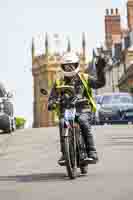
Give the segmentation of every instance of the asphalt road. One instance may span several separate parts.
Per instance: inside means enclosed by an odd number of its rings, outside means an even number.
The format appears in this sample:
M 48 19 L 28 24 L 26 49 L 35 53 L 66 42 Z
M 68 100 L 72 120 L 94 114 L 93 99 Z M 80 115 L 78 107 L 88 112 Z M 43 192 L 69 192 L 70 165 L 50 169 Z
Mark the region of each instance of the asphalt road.
M 133 200 L 133 125 L 126 126 L 109 126 L 93 127 L 93 132 L 95 137 L 100 160 L 96 165 L 90 165 L 89 168 L 88 175 L 82 177 L 79 172 L 77 180 L 69 180 L 66 174 L 66 168 L 58 166 L 57 161 L 60 155 L 59 152 L 59 145 L 58 130 L 57 128 L 35 129 L 29 129 L 17 131 L 11 135 L 4 134 L 0 134 L 0 200 L 41 200 L 39 199 L 48 200 L 66 200 L 70 199 L 77 200 L 85 199 L 100 200 Z

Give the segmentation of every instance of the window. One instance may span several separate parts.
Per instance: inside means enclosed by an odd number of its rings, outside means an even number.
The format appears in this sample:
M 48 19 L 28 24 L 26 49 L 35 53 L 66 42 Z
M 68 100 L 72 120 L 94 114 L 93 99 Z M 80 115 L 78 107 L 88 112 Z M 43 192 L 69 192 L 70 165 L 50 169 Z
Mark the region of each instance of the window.
M 133 97 L 129 95 L 123 95 L 117 94 L 119 95 L 108 95 L 103 97 L 102 103 L 105 104 L 122 104 L 133 103 Z
M 107 104 L 111 103 L 112 96 L 111 96 L 107 95 L 109 96 L 104 96 L 102 100 L 102 104 Z
M 124 96 L 126 97 L 122 96 L 124 97 L 120 97 L 120 102 L 122 103 L 126 103 L 124 104 L 129 103 L 133 103 L 133 97 L 129 96 Z

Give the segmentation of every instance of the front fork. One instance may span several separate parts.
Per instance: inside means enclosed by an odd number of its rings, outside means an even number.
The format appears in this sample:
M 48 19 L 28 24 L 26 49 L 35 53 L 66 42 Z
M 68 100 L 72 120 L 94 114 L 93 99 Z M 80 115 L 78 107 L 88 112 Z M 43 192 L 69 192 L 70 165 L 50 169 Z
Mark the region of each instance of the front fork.
M 77 162 L 77 166 L 80 167 L 82 162 L 86 157 L 87 156 L 86 151 L 84 140 L 83 136 L 82 138 L 82 133 L 78 122 L 74 122 L 73 127 L 75 130 L 74 129 L 75 133 L 76 147 Z
M 75 136 L 76 144 L 77 160 L 78 167 L 80 165 L 80 161 L 84 158 L 86 157 L 86 150 L 84 142 L 81 131 L 80 127 L 78 122 L 72 122 L 71 124 L 67 123 L 64 120 L 62 124 L 60 124 L 60 139 L 61 151 L 64 155 L 64 141 L 65 137 L 69 137 L 69 131 L 67 131 L 69 127 L 70 128 L 74 128 L 76 132 Z

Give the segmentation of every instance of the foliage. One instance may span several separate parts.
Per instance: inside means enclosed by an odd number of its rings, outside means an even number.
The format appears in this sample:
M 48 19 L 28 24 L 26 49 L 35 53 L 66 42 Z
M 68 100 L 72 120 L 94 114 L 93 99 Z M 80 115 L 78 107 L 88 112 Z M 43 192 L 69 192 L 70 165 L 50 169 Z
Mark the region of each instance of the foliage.
M 133 95 L 133 86 L 131 88 L 130 86 L 130 91 Z
M 22 117 L 16 117 L 16 128 L 19 129 L 20 128 L 24 128 L 24 126 L 26 122 L 26 120 Z

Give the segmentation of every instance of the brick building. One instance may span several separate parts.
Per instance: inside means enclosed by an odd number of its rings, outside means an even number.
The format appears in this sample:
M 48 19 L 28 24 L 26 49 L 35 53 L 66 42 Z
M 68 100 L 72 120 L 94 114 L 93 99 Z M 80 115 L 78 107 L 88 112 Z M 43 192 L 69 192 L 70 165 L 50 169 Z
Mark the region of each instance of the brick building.
M 121 17 L 117 8 L 115 9 L 106 9 L 105 22 L 105 42 L 107 50 L 107 52 L 109 52 L 108 56 L 110 57 L 110 61 L 107 68 L 106 69 L 106 78 L 107 82 L 106 86 L 99 91 L 101 93 L 106 92 L 125 91 L 129 91 L 133 84 L 133 75 L 132 77 L 133 71 L 133 20 L 133 0 L 128 0 L 127 3 L 127 20 L 128 28 L 123 30 L 121 26 Z
M 106 9 L 105 22 L 105 41 L 107 49 L 112 49 L 112 46 L 113 44 L 121 41 L 121 18 L 119 12 L 120 11 L 116 8 L 117 9 Z
M 119 13 L 119 11 L 116 7 L 116 9 L 106 9 L 105 20 L 105 43 L 106 49 L 104 52 L 105 56 L 109 58 L 109 62 L 107 67 L 106 68 L 106 74 L 105 72 L 106 78 L 106 84 L 104 88 L 99 89 L 99 93 L 101 93 L 119 91 L 118 84 L 119 78 L 123 72 L 123 68 L 117 61 L 116 63 L 116 58 L 114 61 L 112 58 L 113 56 L 118 58 L 120 53 L 120 51 L 119 51 L 121 47 L 120 46 L 122 36 L 121 25 L 121 17 Z

